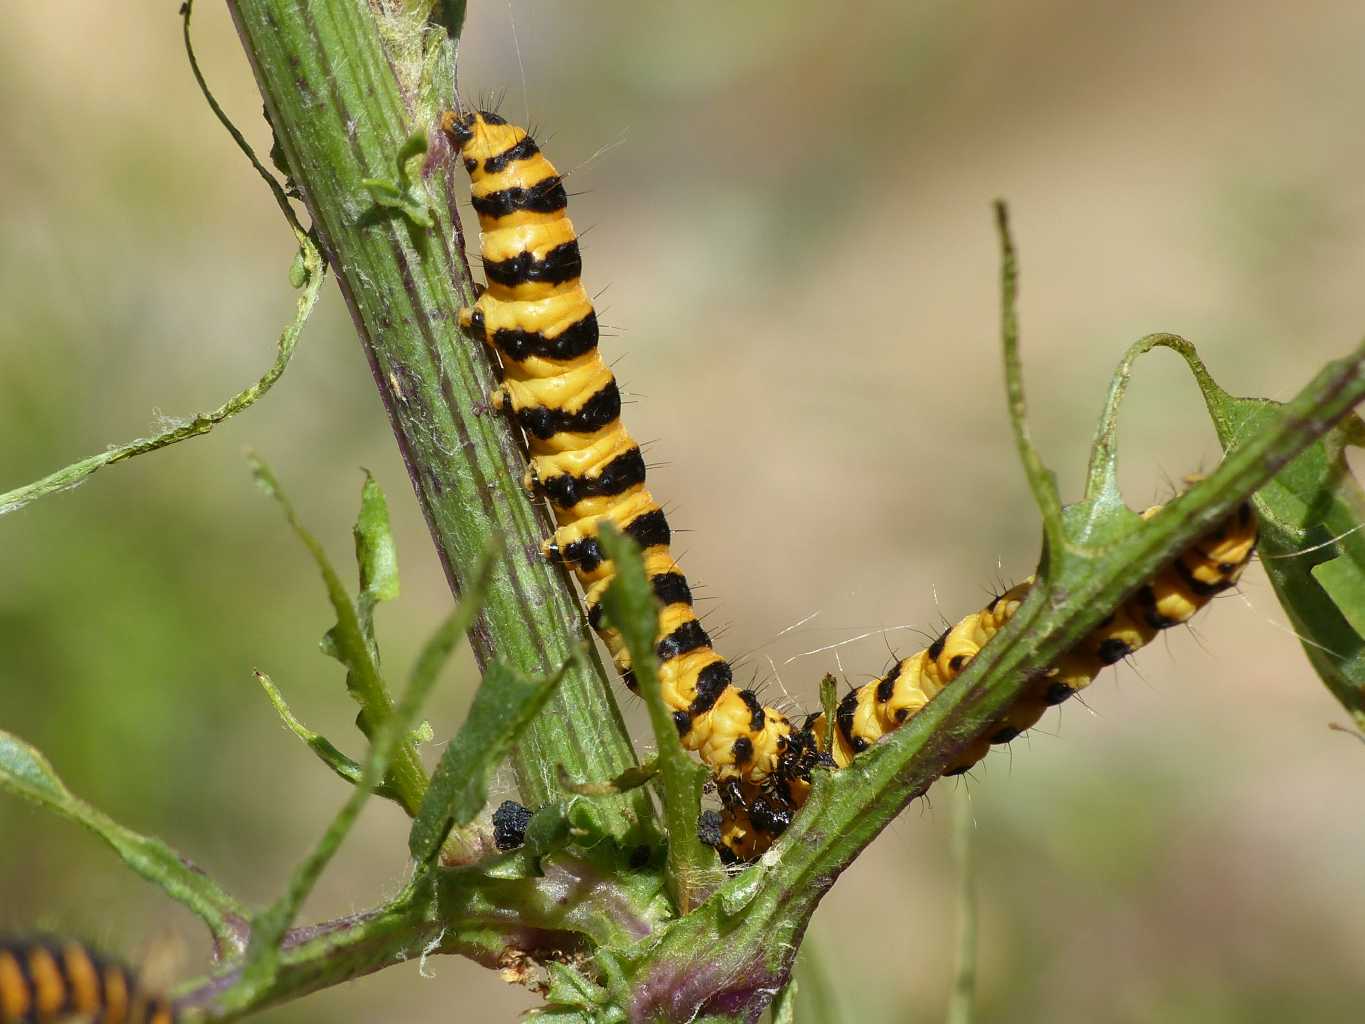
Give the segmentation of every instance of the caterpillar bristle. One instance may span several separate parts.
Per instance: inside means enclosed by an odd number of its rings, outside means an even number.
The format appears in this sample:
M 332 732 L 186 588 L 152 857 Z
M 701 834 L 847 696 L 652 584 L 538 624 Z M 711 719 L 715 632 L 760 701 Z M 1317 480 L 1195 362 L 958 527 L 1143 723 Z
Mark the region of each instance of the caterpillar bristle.
M 103 1024 L 173 1024 L 178 1018 L 172 1005 L 163 997 L 145 991 L 131 970 L 97 955 L 81 943 L 65 939 L 45 938 L 16 939 L 0 937 L 0 1024 L 47 1024 L 59 1021 L 85 1021 Z

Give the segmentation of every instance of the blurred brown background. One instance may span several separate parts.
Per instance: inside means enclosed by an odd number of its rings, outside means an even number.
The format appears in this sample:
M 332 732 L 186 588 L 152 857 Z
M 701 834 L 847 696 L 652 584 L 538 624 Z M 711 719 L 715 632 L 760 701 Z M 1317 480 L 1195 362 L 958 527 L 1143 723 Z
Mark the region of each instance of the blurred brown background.
M 541 125 L 543 146 L 571 177 L 591 290 L 599 289 L 636 435 L 649 440 L 689 574 L 706 585 L 723 650 L 809 708 L 821 673 L 841 666 L 855 684 L 980 602 L 987 589 L 1031 570 L 1039 532 L 1006 428 L 996 345 L 997 263 L 988 202 L 1009 197 L 1023 256 L 1026 359 L 1037 438 L 1074 498 L 1108 373 L 1128 342 L 1153 329 L 1185 333 L 1229 390 L 1284 398 L 1365 329 L 1365 138 L 1360 129 L 1365 7 L 1357 3 L 1004 3 L 527 4 L 476 3 L 465 39 L 465 91 L 506 89 L 505 114 Z M 953 801 L 971 798 L 980 858 L 983 1020 L 1221 1021 L 1358 1020 L 1365 948 L 1365 747 L 1325 726 L 1345 718 L 1310 672 L 1257 566 L 1236 595 L 1116 670 L 1022 741 L 906 813 L 840 882 L 811 928 L 849 1021 L 941 1020 L 954 942 L 948 831 Z M 239 451 L 250 444 L 270 459 L 309 523 L 344 565 L 363 466 L 373 469 L 392 497 L 404 572 L 402 607 L 379 612 L 387 663 L 402 668 L 450 602 L 339 297 L 330 283 L 290 372 L 263 404 L 208 438 L 101 473 L 83 487 L 0 521 L 0 724 L 43 748 L 75 791 L 134 827 L 164 836 L 250 901 L 270 899 L 343 797 L 342 789 L 278 723 L 249 674 L 269 670 L 306 721 L 355 751 L 339 669 L 315 651 L 328 617 L 321 586 L 272 504 L 252 487 Z M 263 370 L 295 299 L 285 280 L 293 243 L 265 191 L 204 107 L 182 57 L 175 3 L 9 5 L 0 39 L 1 184 L 7 199 L 0 240 L 0 490 L 225 398 Z M 10 800 L 0 800 L 0 929 L 37 923 L 159 960 L 173 977 L 201 968 L 206 947 L 194 921 L 124 870 L 93 838 Z M 533 1001 L 478 968 L 447 958 L 426 981 L 412 964 L 262 1016 L 262 1021 L 504 1021 Z M 1174 357 L 1158 353 L 1142 364 L 1123 423 L 1124 488 L 1135 507 L 1168 495 L 1173 481 L 1219 457 L 1194 387 Z M 307 910 L 312 918 L 360 909 L 401 883 L 405 851 L 397 812 L 374 806 Z M 201 0 L 196 31 L 209 80 L 257 145 L 267 149 L 256 90 L 222 5 Z M 470 693 L 467 666 L 431 710 L 439 741 L 448 738 Z M 797 655 L 884 628 L 893 630 L 825 654 Z

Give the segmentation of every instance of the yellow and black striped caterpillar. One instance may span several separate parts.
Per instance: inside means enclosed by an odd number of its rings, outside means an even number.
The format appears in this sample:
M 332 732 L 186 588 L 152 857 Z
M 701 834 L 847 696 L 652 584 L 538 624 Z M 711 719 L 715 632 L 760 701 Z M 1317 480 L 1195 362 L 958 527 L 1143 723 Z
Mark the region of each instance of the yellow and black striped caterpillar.
M 1235 585 L 1254 553 L 1259 531 L 1251 506 L 1244 504 L 1217 528 L 1198 540 L 1129 598 L 1078 646 L 1062 657 L 1053 668 L 1036 680 L 991 730 L 964 748 L 943 775 L 963 774 L 984 757 L 993 744 L 1008 743 L 1037 722 L 1049 707 L 1062 703 L 1090 684 L 1103 668 L 1121 661 L 1149 642 L 1159 631 L 1187 621 L 1216 596 Z M 965 669 L 978 652 L 1011 620 L 1033 584 L 1030 578 L 995 598 L 989 605 L 945 630 L 929 647 L 895 663 L 886 675 L 848 693 L 837 706 L 830 750 L 836 767 L 846 767 L 861 752 L 914 716 Z M 808 793 L 809 773 L 798 770 L 785 775 L 780 771 L 763 787 L 749 782 L 721 787 L 725 808 L 720 825 L 719 848 L 726 861 L 749 861 L 760 854 L 789 821 Z M 830 726 L 822 713 L 809 719 L 801 730 L 823 741 Z M 1161 511 L 1158 505 L 1142 513 L 1147 520 Z
M 505 379 L 490 398 L 495 408 L 509 408 L 527 436 L 531 459 L 527 487 L 539 487 L 550 501 L 558 526 L 544 553 L 571 566 L 584 588 L 589 618 L 631 686 L 629 657 L 620 637 L 604 626 L 599 601 L 614 573 L 595 539 L 599 522 L 609 520 L 643 548 L 646 572 L 661 604 L 657 635 L 661 688 L 685 747 L 696 751 L 719 779 L 763 785 L 803 737 L 781 713 L 761 705 L 752 691 L 734 687 L 731 666 L 715 651 L 693 608 L 690 587 L 669 551 L 671 535 L 665 515 L 645 484 L 646 468 L 641 451 L 620 420 L 621 397 L 614 376 L 599 355 L 597 317 L 580 279 L 581 257 L 561 177 L 526 131 L 489 112 L 457 113 L 445 113 L 440 125 L 461 156 L 472 183 L 472 203 L 480 222 L 487 287 L 472 307 L 460 311 L 460 325 L 500 353 Z
M 178 1017 L 168 1000 L 144 991 L 135 976 L 126 968 L 100 958 L 79 943 L 67 940 L 36 940 L 20 941 L 0 939 L 0 1024 L 44 1024 L 61 1021 L 86 1021 L 101 1024 L 174 1024 Z

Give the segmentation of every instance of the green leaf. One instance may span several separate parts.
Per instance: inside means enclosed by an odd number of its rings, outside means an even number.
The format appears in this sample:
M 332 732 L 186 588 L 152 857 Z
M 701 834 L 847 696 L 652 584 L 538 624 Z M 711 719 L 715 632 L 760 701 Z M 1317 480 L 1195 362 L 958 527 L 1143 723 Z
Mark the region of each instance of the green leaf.
M 571 816 L 574 799 L 550 804 L 536 810 L 528 825 L 524 840 L 524 849 L 535 860 L 561 849 L 568 845 L 573 839 L 573 827 Z
M 1365 574 L 1365 494 L 1349 469 L 1344 449 L 1365 444 L 1365 424 L 1352 413 L 1290 461 L 1251 498 L 1260 523 L 1259 549 L 1264 568 L 1315 672 L 1360 725 L 1365 725 Z M 1199 385 L 1221 444 L 1230 454 L 1266 432 L 1285 413 L 1284 405 L 1262 398 L 1239 398 L 1228 394 L 1213 379 L 1191 343 L 1175 335 L 1158 334 L 1141 339 L 1129 350 L 1111 385 L 1109 411 L 1100 428 L 1111 446 L 1116 412 L 1135 359 L 1157 347 L 1169 348 L 1184 358 Z
M 1009 225 L 1008 206 L 1003 200 L 997 199 L 994 204 L 995 217 L 1001 256 L 1001 337 L 1009 416 L 1019 456 L 1042 518 L 1046 543 L 1043 562 L 1061 557 L 1063 542 L 1062 506 L 1054 473 L 1046 467 L 1032 441 L 1028 426 L 1017 310 L 1018 282 L 1018 261 Z
M 552 961 L 548 965 L 550 983 L 546 995 L 547 1002 L 572 1007 L 593 1007 L 605 1004 L 609 1000 L 607 991 L 577 971 L 566 965 Z
M 686 913 L 702 899 L 702 887 L 715 876 L 716 852 L 701 842 L 697 833 L 702 789 L 710 773 L 683 750 L 676 726 L 660 692 L 655 646 L 660 605 L 645 574 L 638 544 L 605 521 L 599 527 L 598 541 L 615 568 L 615 576 L 601 599 L 606 619 L 619 631 L 629 651 L 639 691 L 647 706 L 658 750 L 657 760 L 662 784 L 665 822 L 669 833 L 669 869 L 671 890 L 680 913 Z
M 295 317 L 279 336 L 275 361 L 257 381 L 216 409 L 199 413 L 154 436 L 134 440 L 71 464 L 43 478 L 0 495 L 0 516 L 13 512 L 46 495 L 73 488 L 102 468 L 208 433 L 217 425 L 248 408 L 269 391 L 284 372 L 292 357 L 300 334 L 315 304 L 324 276 L 324 264 L 313 242 L 306 235 L 299 235 L 300 248 L 307 274 L 307 288 L 299 299 Z
M 627 1019 L 621 1007 L 613 1006 L 610 992 L 567 965 L 552 961 L 547 966 L 549 985 L 546 994 L 547 1006 L 528 1013 L 529 1020 L 562 1024 L 579 1021 L 585 1024 L 616 1024 Z
M 821 680 L 819 687 L 820 702 L 825 722 L 832 723 L 836 721 L 838 699 L 838 681 L 833 675 L 827 673 Z M 827 754 L 831 752 L 835 731 L 831 728 L 826 728 L 821 746 L 822 752 Z
M 567 662 L 547 680 L 530 679 L 499 661 L 490 663 L 474 698 L 468 718 L 446 748 L 414 820 L 409 837 L 409 853 L 420 864 L 432 860 L 452 828 L 469 824 L 486 803 L 490 780 L 521 734 L 548 701 L 571 662 Z
M 548 965 L 550 982 L 546 997 L 549 1002 L 580 1006 L 601 1005 L 607 1001 L 608 995 L 605 989 L 597 985 L 593 981 L 567 965 L 552 961 Z
M 254 675 L 285 725 L 315 753 L 323 763 L 342 779 L 354 785 L 359 782 L 363 767 L 343 753 L 326 738 L 304 726 L 294 715 L 278 689 L 267 675 L 258 671 Z M 376 794 L 401 803 L 396 793 L 386 784 L 382 784 L 375 789 Z
M 311 555 L 323 579 L 337 622 L 324 638 L 323 649 L 347 667 L 347 690 L 362 709 L 356 723 L 373 745 L 381 727 L 394 713 L 393 703 L 366 637 L 360 616 L 320 543 L 304 527 L 269 467 L 252 452 L 246 456 L 257 484 L 280 505 L 290 526 Z M 402 805 L 410 815 L 415 813 L 428 781 L 413 743 L 405 740 L 389 768 L 390 775 L 385 781 L 399 797 Z
M 585 846 L 592 846 L 605 839 L 609 838 L 610 834 L 603 819 L 600 802 L 587 798 L 572 796 L 566 801 L 566 809 L 571 831 L 576 841 Z
M 1357 635 L 1365 635 L 1365 574 L 1360 563 L 1350 556 L 1345 554 L 1331 560 L 1314 565 L 1311 570 L 1312 574 L 1350 625 Z
M 245 947 L 247 911 L 201 871 L 162 841 L 131 831 L 70 793 L 41 752 L 11 734 L 0 730 L 0 789 L 32 802 L 92 831 L 111 847 L 131 869 L 204 920 L 224 955 L 240 952 Z
M 1310 662 L 1324 683 L 1361 726 L 1365 724 L 1365 530 L 1365 496 L 1346 463 L 1345 447 L 1360 442 L 1362 422 L 1353 415 L 1291 462 L 1252 498 L 1261 526 L 1260 553 L 1265 570 Z M 1266 425 L 1282 407 L 1262 399 L 1240 399 L 1205 388 L 1205 396 L 1225 447 L 1233 447 Z
M 384 494 L 370 473 L 366 470 L 359 515 L 353 529 L 359 584 L 357 611 L 362 630 L 372 651 L 376 651 L 373 629 L 373 610 L 378 603 L 395 599 L 399 594 L 399 581 L 396 546 L 391 533 L 389 512 Z
M 412 162 L 425 156 L 428 149 L 428 141 L 425 131 L 419 129 L 412 133 L 400 148 L 397 157 L 397 164 L 401 185 L 410 185 L 414 180 L 412 173 Z
M 415 225 L 422 228 L 432 228 L 434 221 L 428 206 L 429 201 L 424 194 L 399 190 L 391 181 L 383 179 L 367 179 L 362 179 L 362 184 L 370 193 L 373 200 L 377 207 L 396 210 Z
M 430 209 L 430 198 L 421 182 L 420 173 L 414 178 L 412 171 L 414 162 L 422 160 L 429 146 L 425 132 L 419 129 L 408 137 L 396 155 L 396 180 L 381 178 L 363 178 L 361 183 L 370 193 L 373 200 L 379 207 L 395 209 L 415 225 L 424 228 L 431 228 L 435 222 Z

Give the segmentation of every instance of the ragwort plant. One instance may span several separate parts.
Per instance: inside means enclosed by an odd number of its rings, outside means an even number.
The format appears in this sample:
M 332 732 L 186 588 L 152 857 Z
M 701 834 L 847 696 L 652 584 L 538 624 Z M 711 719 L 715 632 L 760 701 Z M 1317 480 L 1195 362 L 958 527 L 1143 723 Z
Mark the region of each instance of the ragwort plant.
M 1015 307 L 1018 273 L 1004 205 L 995 205 L 1002 255 L 1002 352 L 1013 436 L 1043 524 L 1038 581 L 1009 625 L 919 714 L 840 772 L 817 770 L 806 808 L 760 860 L 727 873 L 696 831 L 707 774 L 683 749 L 657 683 L 655 600 L 632 542 L 608 529 L 600 541 L 619 571 L 602 607 L 627 647 L 658 752 L 639 764 L 568 575 L 539 554 L 551 524 L 521 483 L 527 458 L 514 422 L 486 407 L 497 373 L 484 346 L 461 332 L 456 314 L 476 297 L 456 207 L 465 186 L 455 150 L 438 129 L 442 113 L 453 108 L 463 3 L 443 0 L 228 0 L 272 124 L 282 184 L 254 156 L 300 246 L 290 281 L 303 292 L 272 369 L 238 397 L 159 436 L 112 449 L 0 497 L 0 515 L 83 479 L 104 466 L 200 435 L 248 407 L 279 379 L 330 270 L 347 304 L 458 607 L 425 645 L 398 696 L 381 664 L 373 610 L 397 593 L 397 570 L 384 495 L 367 477 L 354 533 L 358 581 L 351 593 L 265 463 L 253 457 L 252 470 L 315 561 L 336 619 L 323 649 L 343 665 L 367 752 L 356 760 L 296 719 L 271 679 L 258 680 L 284 721 L 351 790 L 330 826 L 272 905 L 249 908 L 166 844 L 123 827 L 73 794 L 39 750 L 0 732 L 0 787 L 93 831 L 135 871 L 201 918 L 213 938 L 217 967 L 171 992 L 177 1018 L 228 1021 L 408 959 L 463 954 L 544 995 L 543 1018 L 556 1021 L 754 1021 L 766 1010 L 792 1020 L 792 969 L 811 914 L 842 871 L 1045 671 L 1156 571 L 1250 498 L 1267 554 L 1305 554 L 1268 563 L 1271 580 L 1322 679 L 1360 724 L 1365 719 L 1360 623 L 1365 602 L 1362 501 L 1342 454 L 1363 436 L 1352 409 L 1365 395 L 1365 347 L 1325 366 L 1289 404 L 1231 397 L 1216 385 L 1189 342 L 1164 333 L 1139 340 L 1120 363 L 1100 417 L 1083 500 L 1066 508 L 1028 432 Z M 1118 498 L 1116 416 L 1136 359 L 1157 346 L 1175 350 L 1195 374 L 1227 458 L 1154 520 L 1143 524 Z M 299 925 L 298 910 L 372 794 L 395 802 L 409 817 L 410 878 L 397 895 L 345 919 Z M 431 775 L 418 757 L 423 701 L 463 636 L 484 675 L 467 717 Z M 535 810 L 516 849 L 500 849 L 484 815 L 493 773 L 511 763 L 522 803 Z M 953 1019 L 969 1020 L 973 979 L 969 930 L 954 992 Z

